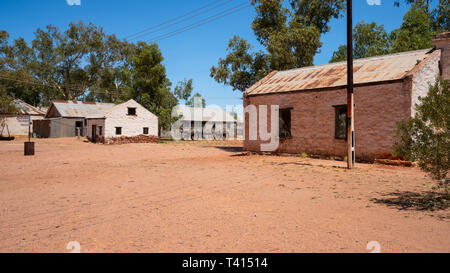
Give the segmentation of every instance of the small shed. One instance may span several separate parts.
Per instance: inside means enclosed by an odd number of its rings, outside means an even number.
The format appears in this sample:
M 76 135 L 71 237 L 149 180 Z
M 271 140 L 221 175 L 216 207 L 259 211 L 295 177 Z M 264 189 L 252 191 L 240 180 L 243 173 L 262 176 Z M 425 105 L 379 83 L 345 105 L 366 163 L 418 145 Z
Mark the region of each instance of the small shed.
M 49 138 L 70 137 L 74 137 L 78 135 L 82 136 L 86 136 L 86 123 L 88 118 L 93 118 L 102 117 L 103 112 L 115 106 L 115 104 L 111 103 L 84 102 L 78 101 L 68 101 L 54 100 L 48 109 L 44 119 L 33 123 L 34 130 L 39 137 Z
M 29 131 L 29 122 L 33 122 L 37 120 L 41 120 L 44 119 L 45 113 L 44 111 L 37 107 L 35 107 L 19 99 L 14 99 L 13 103 L 18 110 L 18 114 L 1 113 L 2 119 L 0 126 L 0 134 L 4 135 L 8 134 L 8 130 L 10 135 L 15 136 L 28 135 Z M 33 132 L 31 128 L 31 133 Z

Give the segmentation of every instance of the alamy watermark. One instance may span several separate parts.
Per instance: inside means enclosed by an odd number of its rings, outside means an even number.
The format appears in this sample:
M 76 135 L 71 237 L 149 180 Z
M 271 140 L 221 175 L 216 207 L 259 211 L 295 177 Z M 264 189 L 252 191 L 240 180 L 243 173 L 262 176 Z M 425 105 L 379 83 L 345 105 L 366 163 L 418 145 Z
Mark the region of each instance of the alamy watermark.
M 367 244 L 366 249 L 370 251 L 369 253 L 381 253 L 381 244 L 377 241 L 372 241 Z
M 381 0 L 366 0 L 367 4 L 371 6 L 376 5 L 380 6 L 381 4 Z
M 211 107 L 203 108 L 201 104 L 201 98 L 195 98 L 194 107 L 175 107 L 172 112 L 172 118 L 179 119 L 172 124 L 170 135 L 174 140 L 199 140 L 203 139 L 210 140 L 228 140 L 235 139 L 239 131 L 245 140 L 261 142 L 261 151 L 266 152 L 272 152 L 278 149 L 280 141 L 279 133 L 280 123 L 280 109 L 279 105 L 248 105 L 247 107 L 227 105 L 225 112 L 219 107 Z M 248 116 L 248 128 L 246 129 L 243 122 Z
M 67 4 L 71 6 L 77 5 L 80 6 L 81 4 L 81 0 L 66 0 Z
M 81 253 L 81 244 L 77 241 L 72 241 L 68 243 L 66 247 L 67 250 L 70 250 L 69 254 L 70 253 Z

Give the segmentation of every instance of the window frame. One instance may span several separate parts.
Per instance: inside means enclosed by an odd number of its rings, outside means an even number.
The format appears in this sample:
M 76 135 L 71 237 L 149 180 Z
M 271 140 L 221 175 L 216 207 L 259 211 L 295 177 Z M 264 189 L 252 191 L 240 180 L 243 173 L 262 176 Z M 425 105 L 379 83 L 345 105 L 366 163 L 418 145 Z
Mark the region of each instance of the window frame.
M 280 108 L 279 111 L 279 139 L 283 140 L 288 139 L 292 139 L 292 112 L 294 108 L 290 107 L 286 107 L 288 108 Z M 289 128 L 288 133 L 289 131 L 289 136 L 281 136 L 282 130 L 281 126 L 282 112 L 289 111 Z
M 143 127 L 143 135 L 149 135 L 149 127 Z
M 334 125 L 335 129 L 334 138 L 337 140 L 346 140 L 348 137 L 347 117 L 348 118 L 347 112 L 347 108 L 348 108 L 346 104 L 342 104 L 344 105 L 335 105 L 333 106 L 335 110 L 335 120 Z M 341 113 L 342 109 L 344 109 L 345 113 L 345 137 L 341 137 L 339 134 L 338 130 L 339 124 L 339 117 Z
M 122 127 L 115 127 L 115 132 L 116 134 L 115 135 L 121 136 L 122 134 Z M 119 134 L 118 132 L 119 129 Z
M 135 107 L 127 107 L 127 115 L 130 116 L 137 116 L 137 108 Z M 134 109 L 134 114 L 130 114 L 130 110 L 131 110 Z

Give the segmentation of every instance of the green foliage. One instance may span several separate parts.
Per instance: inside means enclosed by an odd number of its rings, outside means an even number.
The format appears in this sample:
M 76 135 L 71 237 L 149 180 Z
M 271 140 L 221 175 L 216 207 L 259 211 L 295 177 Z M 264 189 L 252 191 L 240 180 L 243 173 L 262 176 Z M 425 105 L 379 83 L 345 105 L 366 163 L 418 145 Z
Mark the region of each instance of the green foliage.
M 0 114 L 16 114 L 19 112 L 17 108 L 13 103 L 13 98 L 7 94 L 6 89 L 0 86 Z
M 299 67 L 312 66 L 314 57 L 318 50 L 322 45 L 320 38 L 321 34 L 318 28 L 314 26 L 308 26 L 301 22 L 297 21 L 291 21 L 289 24 L 290 27 L 284 31 L 280 32 L 275 32 L 271 35 L 271 39 L 266 50 L 269 52 L 268 57 L 270 64 L 270 70 L 286 70 Z
M 142 95 L 147 92 L 152 97 L 156 96 L 158 91 L 162 88 L 167 86 L 167 83 L 165 67 L 162 65 L 163 57 L 161 52 L 156 44 L 149 45 L 143 42 L 139 42 L 135 50 L 132 60 L 132 76 L 133 96 L 139 103 L 142 99 Z
M 159 128 L 166 130 L 170 129 L 171 124 L 178 119 L 172 117 L 172 110 L 178 103 L 177 99 L 170 90 L 170 82 L 167 81 L 166 84 L 157 90 L 156 94 L 144 93 L 142 95 L 141 104 L 151 112 L 158 116 L 159 120 Z
M 430 87 L 428 96 L 424 98 L 420 98 L 420 104 L 416 106 L 416 113 L 414 118 L 410 118 L 407 122 L 402 122 L 398 124 L 397 137 L 397 141 L 394 146 L 395 156 L 403 156 L 405 159 L 418 162 L 420 168 L 429 173 L 434 179 L 439 180 L 445 179 L 450 169 L 450 102 L 449 81 L 437 80 L 434 86 Z
M 368 57 L 386 54 L 389 52 L 389 36 L 385 30 L 383 25 L 378 25 L 374 22 L 370 23 L 366 23 L 362 21 L 355 26 L 353 30 L 354 44 L 354 57 L 355 59 Z M 338 62 L 347 60 L 347 45 L 341 45 L 338 50 L 334 52 L 332 58 L 330 62 Z
M 450 1 L 448 0 L 439 0 L 437 7 L 433 10 L 432 14 L 433 22 L 433 28 L 434 32 L 438 33 L 448 31 L 450 31 Z
M 258 80 L 266 75 L 270 72 L 269 61 L 267 55 L 261 51 L 253 53 L 249 51 L 253 48 L 246 40 L 241 38 L 238 36 L 234 36 L 229 42 L 227 50 L 229 52 L 225 59 L 219 59 L 218 65 L 211 68 L 211 76 L 219 83 L 230 85 L 235 90 L 244 91 Z
M 252 28 L 259 42 L 264 46 L 268 46 L 270 40 L 273 33 L 282 32 L 286 31 L 287 28 L 286 23 L 288 18 L 289 10 L 283 7 L 283 1 L 276 0 L 274 1 L 254 1 L 258 3 L 255 7 L 258 15 L 257 15 L 252 24 Z
M 186 101 L 186 105 L 189 106 L 194 107 L 200 107 L 205 108 L 206 106 L 206 102 L 205 97 L 204 99 L 200 93 L 195 93 L 190 99 Z
M 193 90 L 193 80 L 191 79 L 188 80 L 184 79 L 184 80 L 179 82 L 175 88 L 174 91 L 175 96 L 179 99 L 187 101 L 191 95 L 191 94 Z
M 347 46 L 345 45 L 340 45 L 338 48 L 338 50 L 334 51 L 332 57 L 329 62 L 332 63 L 340 62 L 348 60 L 347 59 Z M 353 57 L 356 59 L 357 59 L 355 56 Z
M 65 32 L 61 32 L 58 28 L 50 25 L 43 29 L 37 29 L 35 37 L 29 46 L 22 38 L 17 38 L 10 46 L 7 39 L 1 40 L 0 55 L 2 66 L 0 76 L 11 79 L 13 81 L 2 79 L 1 83 L 18 97 L 28 102 L 33 103 L 36 99 L 43 100 L 46 105 L 50 99 L 76 99 L 84 96 L 87 90 L 97 85 L 105 69 L 117 66 L 122 61 L 121 49 L 126 45 L 120 41 L 113 35 L 106 35 L 101 27 L 96 27 L 91 23 L 87 25 L 82 22 L 70 23 L 69 27 Z M 22 90 L 32 90 L 34 94 L 30 94 Z M 4 31 L 1 37 L 7 37 Z
M 68 29 L 63 33 L 53 26 L 47 26 L 44 30 L 38 29 L 35 33 L 35 37 L 29 46 L 22 38 L 15 39 L 12 44 L 8 44 L 9 34 L 5 31 L 0 31 L 0 86 L 4 87 L 7 93 L 12 94 L 28 103 L 35 105 L 48 105 L 52 99 L 64 99 L 69 100 L 78 99 L 101 102 L 120 103 L 133 99 L 139 102 L 150 111 L 158 116 L 161 128 L 168 129 L 174 120 L 171 116 L 172 110 L 178 103 L 178 99 L 171 90 L 171 84 L 167 77 L 162 54 L 157 44 L 149 44 L 142 42 L 134 44 L 119 40 L 113 35 L 106 35 L 101 27 L 96 27 L 91 23 L 87 25 L 81 22 L 70 24 Z M 174 91 L 179 98 L 189 98 L 192 91 L 192 80 L 180 82 Z
M 289 0 L 289 2 L 295 15 L 294 20 L 298 21 L 308 26 L 313 26 L 318 28 L 320 33 L 325 33 L 330 31 L 329 23 L 331 19 L 335 18 L 336 19 L 342 16 L 342 12 L 346 9 L 346 0 Z
M 140 103 L 151 112 L 158 116 L 160 128 L 169 129 L 171 125 L 175 120 L 171 117 L 172 109 L 178 104 L 178 100 L 171 91 L 171 82 L 167 79 L 165 67 L 162 65 L 163 57 L 161 52 L 156 44 L 149 45 L 143 42 L 139 42 L 131 59 L 131 78 L 132 94 L 131 98 L 133 98 Z
M 433 1 L 415 0 L 405 0 L 406 3 L 412 5 L 404 16 L 402 24 L 400 28 L 394 30 L 388 35 L 382 26 L 378 26 L 376 23 L 368 24 L 361 22 L 356 25 L 353 31 L 354 37 L 354 58 L 362 58 L 392 53 L 431 48 L 432 46 L 431 42 L 434 35 L 441 32 L 450 31 L 450 19 L 449 21 L 450 9 L 449 0 L 439 0 L 436 7 L 430 11 L 430 3 Z M 333 54 L 330 62 L 346 61 L 347 56 L 347 46 L 341 45 Z M 400 6 L 400 1 L 396 1 L 395 5 Z
M 429 0 L 403 0 L 408 4 L 415 5 L 423 8 L 427 14 L 431 21 L 432 31 L 435 33 L 450 31 L 450 4 L 449 0 L 435 0 L 437 1 Z M 432 10 L 430 10 L 431 4 L 433 2 L 437 2 L 436 7 Z M 400 5 L 400 1 L 394 1 L 394 5 L 398 6 Z
M 434 35 L 432 31 L 431 20 L 425 8 L 418 4 L 414 4 L 411 8 L 405 15 L 403 19 L 403 22 L 400 28 L 395 34 L 395 39 L 393 42 L 391 52 L 401 52 L 405 51 L 423 49 L 432 47 L 431 42 Z
M 220 83 L 229 85 L 235 90 L 244 91 L 271 71 L 276 70 L 283 70 L 312 65 L 314 57 L 322 45 L 320 41 L 321 34 L 329 31 L 328 22 L 333 18 L 338 18 L 345 7 L 345 0 L 290 0 L 288 6 L 284 6 L 285 0 L 257 0 L 253 2 L 257 15 L 252 24 L 252 28 L 260 44 L 264 47 L 264 51 L 253 52 L 253 47 L 245 40 L 235 35 L 230 41 L 227 49 L 228 53 L 225 59 L 219 59 L 218 65 L 212 67 L 210 76 Z

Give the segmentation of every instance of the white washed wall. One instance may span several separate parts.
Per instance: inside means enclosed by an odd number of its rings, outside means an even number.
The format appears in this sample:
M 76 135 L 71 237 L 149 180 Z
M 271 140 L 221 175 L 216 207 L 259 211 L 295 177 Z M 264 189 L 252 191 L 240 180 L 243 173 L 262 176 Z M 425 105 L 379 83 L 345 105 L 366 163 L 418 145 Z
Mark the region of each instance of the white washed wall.
M 413 82 L 411 98 L 412 108 L 411 115 L 415 117 L 416 109 L 415 104 L 419 103 L 419 97 L 426 97 L 428 93 L 430 85 L 434 85 L 437 77 L 439 76 L 439 61 L 441 56 L 440 52 L 434 56 L 430 59 L 413 75 Z
M 158 120 L 157 116 L 153 114 L 146 109 L 142 106 L 133 100 L 127 102 L 116 106 L 111 109 L 106 113 L 105 128 L 105 138 L 119 137 L 121 136 L 132 137 L 144 134 L 143 133 L 143 127 L 149 127 L 149 136 L 158 136 Z M 128 116 L 128 107 L 136 108 L 136 116 Z M 116 131 L 115 127 L 122 127 L 122 134 L 119 136 L 116 135 Z
M 7 125 L 11 135 L 28 135 L 28 116 L 14 116 L 12 117 L 7 117 L 6 120 Z M 31 122 L 34 120 L 39 120 L 45 118 L 42 116 L 31 116 Z M 4 127 L 3 135 L 7 135 L 8 133 L 7 129 L 5 128 Z M 31 132 L 33 132 L 32 123 L 31 125 Z M 0 129 L 1 131 L 1 127 L 0 125 Z

